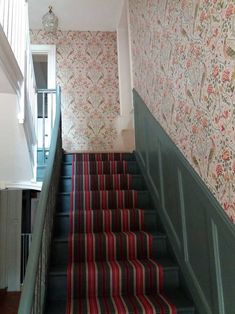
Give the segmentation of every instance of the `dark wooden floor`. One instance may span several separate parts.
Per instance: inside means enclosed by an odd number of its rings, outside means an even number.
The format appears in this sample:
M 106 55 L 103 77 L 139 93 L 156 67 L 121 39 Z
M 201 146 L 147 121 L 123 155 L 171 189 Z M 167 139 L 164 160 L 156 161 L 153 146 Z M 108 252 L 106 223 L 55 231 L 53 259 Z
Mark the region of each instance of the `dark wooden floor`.
M 1 291 L 0 289 L 0 313 L 3 314 L 17 314 L 19 302 L 20 296 L 20 292 L 9 292 Z

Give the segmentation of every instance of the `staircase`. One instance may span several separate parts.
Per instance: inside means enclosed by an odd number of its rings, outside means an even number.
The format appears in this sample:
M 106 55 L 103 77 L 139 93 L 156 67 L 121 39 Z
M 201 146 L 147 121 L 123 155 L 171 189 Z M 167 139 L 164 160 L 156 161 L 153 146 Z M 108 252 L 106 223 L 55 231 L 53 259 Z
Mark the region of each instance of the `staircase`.
M 179 268 L 168 250 L 168 241 L 156 217 L 156 210 L 153 208 L 150 195 L 146 188 L 133 154 L 64 154 L 61 177 L 61 188 L 58 198 L 58 207 L 55 219 L 54 233 L 51 251 L 51 260 L 48 278 L 46 307 L 45 314 L 99 313 L 116 314 L 133 313 L 162 314 L 167 313 L 176 314 L 191 314 L 195 313 L 193 304 L 186 296 L 181 287 Z

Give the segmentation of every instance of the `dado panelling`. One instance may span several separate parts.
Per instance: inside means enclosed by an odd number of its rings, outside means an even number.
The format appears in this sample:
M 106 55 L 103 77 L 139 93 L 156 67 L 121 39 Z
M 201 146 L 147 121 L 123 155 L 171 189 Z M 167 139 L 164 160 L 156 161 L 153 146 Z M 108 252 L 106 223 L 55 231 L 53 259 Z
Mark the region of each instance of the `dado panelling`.
M 119 96 L 118 66 L 117 55 L 117 41 L 115 32 L 97 32 L 59 31 L 54 35 L 49 35 L 41 30 L 33 30 L 31 33 L 31 40 L 32 44 L 56 44 L 57 78 L 57 84 L 61 86 L 62 94 L 62 128 L 63 148 L 67 151 L 73 152 L 80 151 L 112 151 L 117 137 L 116 121 L 120 111 Z
M 201 177 L 219 201 L 231 220 L 235 222 L 235 113 L 234 109 L 235 95 L 234 89 L 235 85 L 235 5 L 234 1 L 202 0 L 186 0 L 182 1 L 168 0 L 129 0 L 133 65 L 134 87 L 144 100 L 151 112 Z
M 159 216 L 165 228 L 171 244 L 199 313 L 208 314 L 235 314 L 234 284 L 235 280 L 234 262 L 235 258 L 235 231 L 234 226 L 210 191 L 154 117 L 136 91 L 134 91 L 135 122 L 136 138 L 136 155 L 149 189 Z

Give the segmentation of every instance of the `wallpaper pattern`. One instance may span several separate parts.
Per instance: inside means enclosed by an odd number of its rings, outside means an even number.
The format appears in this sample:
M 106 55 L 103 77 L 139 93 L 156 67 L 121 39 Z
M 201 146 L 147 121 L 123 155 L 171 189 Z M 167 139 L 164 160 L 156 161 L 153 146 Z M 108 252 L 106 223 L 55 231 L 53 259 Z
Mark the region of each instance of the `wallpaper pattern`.
M 117 134 L 115 126 L 115 121 L 119 114 L 119 94 L 117 49 L 116 32 L 85 32 L 69 31 L 65 32 L 59 31 L 54 35 L 45 34 L 43 30 L 33 30 L 31 33 L 31 40 L 32 44 L 55 44 L 57 49 L 57 84 L 61 85 L 62 93 L 62 128 L 63 148 L 67 151 L 112 151 Z
M 235 82 L 235 2 L 219 0 L 130 0 L 130 13 L 134 78 L 134 86 L 146 103 L 153 114 L 171 137 L 217 198 L 232 221 L 235 223 Z

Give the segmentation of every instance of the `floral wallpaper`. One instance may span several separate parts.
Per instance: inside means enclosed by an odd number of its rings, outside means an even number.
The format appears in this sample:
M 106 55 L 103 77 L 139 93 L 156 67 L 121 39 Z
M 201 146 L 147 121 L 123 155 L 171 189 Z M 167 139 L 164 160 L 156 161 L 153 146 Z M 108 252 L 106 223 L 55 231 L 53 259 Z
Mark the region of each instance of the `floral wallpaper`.
M 54 35 L 49 35 L 41 30 L 31 30 L 31 44 L 55 44 L 57 51 L 57 84 L 61 85 L 62 93 L 62 128 L 63 148 L 67 151 L 73 152 L 80 151 L 112 151 L 117 137 L 117 131 L 115 123 L 118 116 L 120 107 L 119 102 L 119 93 L 118 70 L 116 32 L 97 32 L 59 31 Z
M 230 219 L 235 223 L 235 82 L 235 1 L 215 0 L 129 0 L 130 10 L 131 38 L 132 45 L 134 86 L 146 103 L 151 111 L 205 182 L 223 207 Z

